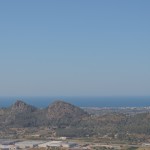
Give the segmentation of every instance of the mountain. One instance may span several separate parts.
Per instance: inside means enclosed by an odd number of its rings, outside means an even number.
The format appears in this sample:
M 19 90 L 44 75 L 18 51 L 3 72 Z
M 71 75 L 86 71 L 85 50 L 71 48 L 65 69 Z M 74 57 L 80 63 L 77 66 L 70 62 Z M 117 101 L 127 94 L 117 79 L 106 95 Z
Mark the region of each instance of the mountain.
M 20 100 L 17 100 L 16 102 L 9 107 L 4 109 L 1 109 L 1 112 L 2 116 L 1 114 L 0 119 L 1 126 L 4 125 L 2 126 L 15 127 L 25 127 L 36 126 L 36 115 L 35 115 L 38 110 L 36 107 L 29 105 L 24 102 Z
M 29 105 L 24 102 L 20 100 L 18 100 L 10 107 L 12 108 L 10 108 L 12 112 L 34 112 L 32 111 L 38 110 L 33 106 Z
M 69 103 L 62 101 L 55 101 L 55 102 L 48 106 L 47 111 L 47 115 L 46 115 L 49 121 L 50 125 L 52 124 L 53 125 L 61 127 L 64 126 L 68 126 L 76 124 L 84 118 L 89 116 L 89 114 L 82 109 Z
M 62 101 L 55 101 L 55 102 L 50 105 L 49 105 L 48 109 L 48 113 L 47 115 L 49 119 L 58 119 L 66 117 L 67 118 L 80 118 L 88 116 L 88 114 L 82 109 L 69 103 Z
M 78 107 L 62 101 L 57 101 L 53 103 L 46 108 L 40 109 L 30 105 L 20 100 L 18 100 L 8 108 L 2 109 L 0 109 L 0 122 L 1 126 L 18 127 L 29 127 L 48 126 L 54 126 L 52 125 L 59 126 L 70 126 L 68 125 L 73 124 L 78 121 L 79 121 L 84 117 L 88 116 L 88 114 L 83 110 Z
M 103 113 L 100 115 L 90 115 L 82 109 L 69 103 L 62 101 L 55 101 L 47 107 L 42 109 L 32 106 L 20 100 L 18 100 L 8 108 L 0 108 L 0 134 L 5 130 L 7 134 L 7 129 L 14 128 L 28 128 L 30 131 L 36 127 L 37 131 L 42 127 L 47 128 L 53 133 L 58 136 L 74 137 L 89 136 L 95 136 L 99 137 L 99 136 L 103 137 L 105 135 L 110 136 L 112 139 L 117 134 L 119 139 L 133 140 L 137 139 L 133 135 L 137 135 L 141 138 L 141 135 L 148 136 L 150 135 L 150 113 L 146 113 L 131 115 L 127 115 L 119 112 L 115 112 Z M 49 137 L 49 133 L 48 134 Z

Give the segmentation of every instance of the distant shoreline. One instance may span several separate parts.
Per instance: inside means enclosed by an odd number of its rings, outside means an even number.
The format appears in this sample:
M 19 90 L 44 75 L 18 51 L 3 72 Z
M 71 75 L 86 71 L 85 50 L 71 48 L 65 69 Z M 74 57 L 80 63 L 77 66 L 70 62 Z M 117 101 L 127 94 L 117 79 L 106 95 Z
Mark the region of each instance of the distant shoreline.
M 17 99 L 22 100 L 27 103 L 34 106 L 41 108 L 46 107 L 52 103 L 54 101 L 60 99 L 73 104 L 80 107 L 109 107 L 107 108 L 112 107 L 149 107 L 150 105 L 150 97 L 23 97 L 19 98 L 15 97 L 0 97 L 0 107 L 8 107 L 12 105 Z

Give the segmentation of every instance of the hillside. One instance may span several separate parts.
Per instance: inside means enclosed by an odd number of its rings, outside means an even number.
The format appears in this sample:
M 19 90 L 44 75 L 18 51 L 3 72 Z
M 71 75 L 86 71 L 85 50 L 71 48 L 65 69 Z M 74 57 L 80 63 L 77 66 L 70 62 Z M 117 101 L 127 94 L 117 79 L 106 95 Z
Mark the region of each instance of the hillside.
M 83 110 L 78 107 L 62 101 L 57 101 L 53 103 L 46 108 L 40 109 L 33 106 L 29 105 L 22 101 L 18 100 L 13 104 L 13 105 L 7 108 L 0 109 L 0 124 L 5 126 L 16 127 L 29 127 L 48 126 L 69 126 L 69 125 L 82 119 L 84 117 L 89 115 Z
M 55 102 L 50 105 L 49 104 L 48 111 L 48 118 L 53 119 L 59 119 L 64 117 L 71 118 L 81 118 L 87 116 L 87 112 L 86 114 L 85 111 L 82 109 L 66 102 L 60 101 L 55 101 Z
M 4 132 L 6 129 L 6 133 L 9 128 L 28 128 L 32 130 L 33 128 L 37 128 L 37 132 L 41 127 L 49 129 L 50 133 L 56 133 L 55 136 L 79 137 L 86 136 L 93 136 L 100 137 L 107 136 L 112 138 L 116 138 L 134 141 L 138 140 L 142 141 L 149 138 L 150 132 L 150 113 L 143 113 L 132 115 L 127 115 L 121 112 L 101 113 L 101 115 L 90 115 L 82 109 L 78 107 L 63 101 L 55 101 L 47 107 L 42 109 L 37 108 L 33 106 L 29 105 L 22 101 L 18 100 L 8 108 L 0 108 L 0 131 Z
M 20 100 L 17 100 L 10 108 L 12 112 L 16 113 L 19 112 L 32 112 L 36 111 L 37 108 L 33 106 L 29 105 L 24 102 Z

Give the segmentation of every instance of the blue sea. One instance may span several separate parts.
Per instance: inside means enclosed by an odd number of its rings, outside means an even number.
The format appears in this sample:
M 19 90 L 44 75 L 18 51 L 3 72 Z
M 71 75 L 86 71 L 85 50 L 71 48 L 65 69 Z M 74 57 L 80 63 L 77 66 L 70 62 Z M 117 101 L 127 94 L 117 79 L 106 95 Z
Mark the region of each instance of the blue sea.
M 146 107 L 150 106 L 150 97 L 0 97 L 0 107 L 7 107 L 12 105 L 17 100 L 21 100 L 31 105 L 41 108 L 47 107 L 49 105 L 54 101 L 57 100 L 62 100 L 70 103 L 80 107 Z

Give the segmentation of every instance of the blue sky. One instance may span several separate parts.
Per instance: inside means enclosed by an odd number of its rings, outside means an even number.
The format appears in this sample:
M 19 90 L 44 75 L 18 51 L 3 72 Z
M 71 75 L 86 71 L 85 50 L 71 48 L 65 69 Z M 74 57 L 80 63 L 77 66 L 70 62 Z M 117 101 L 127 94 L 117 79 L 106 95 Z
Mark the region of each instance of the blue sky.
M 27 0 L 23 1 L 17 0 L 4 0 L 0 2 L 0 96 L 150 96 L 150 10 L 150 0 L 128 0 L 124 1 L 116 0 L 81 0 L 76 0 L 72 1 L 68 0 Z

